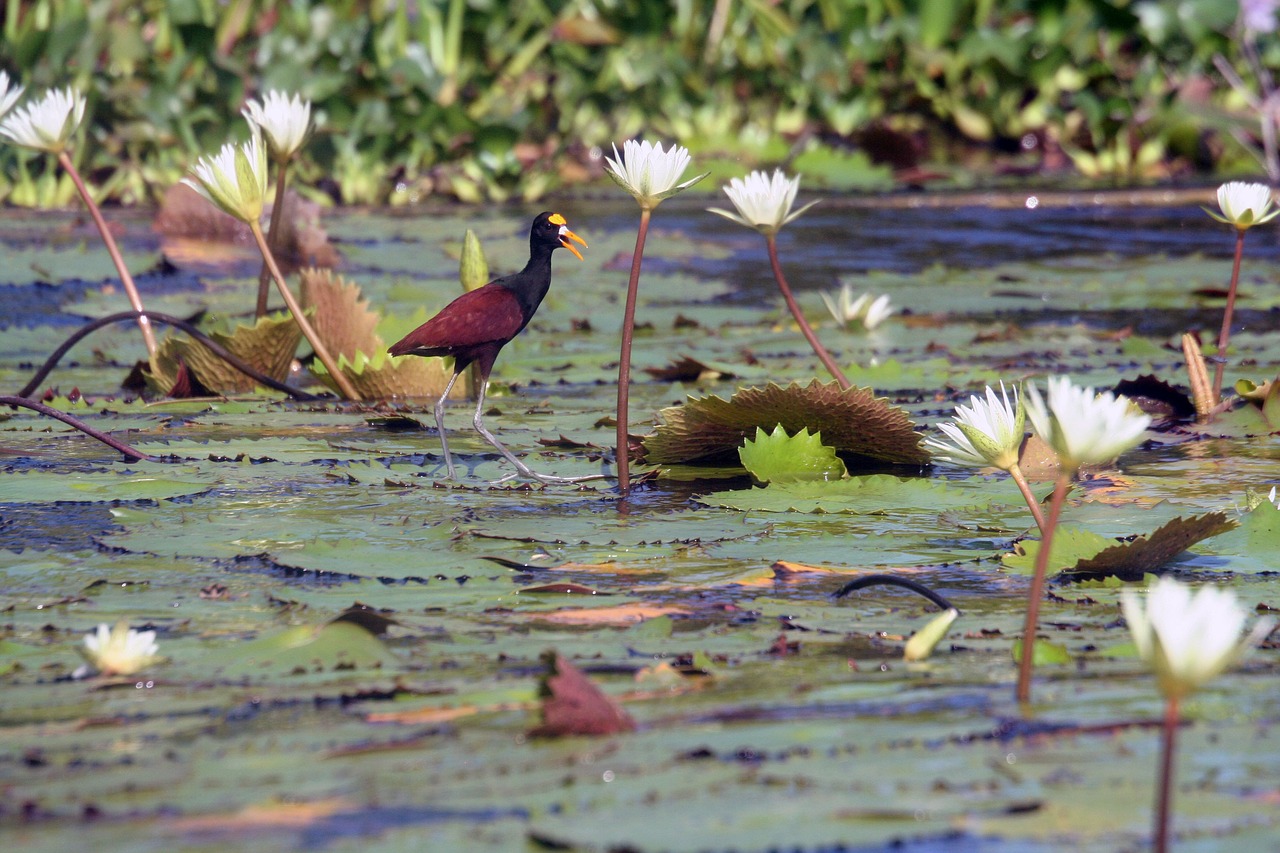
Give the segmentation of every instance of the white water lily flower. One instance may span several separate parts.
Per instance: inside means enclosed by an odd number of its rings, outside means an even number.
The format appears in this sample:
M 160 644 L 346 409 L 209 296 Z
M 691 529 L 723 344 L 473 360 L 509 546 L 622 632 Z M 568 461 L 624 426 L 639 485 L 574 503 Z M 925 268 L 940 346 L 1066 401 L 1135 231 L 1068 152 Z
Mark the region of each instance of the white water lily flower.
M 1280 510 L 1280 501 L 1277 501 L 1277 487 L 1273 486 L 1270 491 L 1268 496 L 1268 500 Z
M 890 297 L 886 294 L 882 294 L 867 304 L 861 318 L 862 323 L 868 331 L 873 330 L 895 312 L 890 303 Z M 870 293 L 863 296 L 869 297 Z
M 12 85 L 8 73 L 0 70 L 0 117 L 3 117 L 10 109 L 21 95 L 24 90 L 24 86 L 20 85 Z
M 1047 403 L 1033 383 L 1026 384 L 1026 412 L 1037 434 L 1057 453 L 1064 468 L 1075 471 L 1080 466 L 1108 462 L 1139 443 L 1152 418 L 1138 411 L 1128 398 L 1114 396 L 1111 392 L 1095 393 L 1092 388 L 1076 386 L 1067 377 L 1051 377 L 1048 381 Z
M 1247 614 L 1231 591 L 1206 586 L 1193 594 L 1191 588 L 1171 578 L 1162 577 L 1150 588 L 1145 605 L 1136 590 L 1122 590 L 1122 608 L 1139 654 L 1154 669 L 1161 692 L 1168 698 L 1179 699 L 1191 693 L 1238 661 L 1244 653 L 1264 639 L 1276 624 L 1271 618 L 1260 618 L 1246 638 L 1240 638 Z
M 820 294 L 829 311 L 841 326 L 847 328 L 850 323 L 859 322 L 869 331 L 874 329 L 895 312 L 886 293 L 877 297 L 869 293 L 864 293 L 854 299 L 852 284 L 845 283 L 838 294 L 834 295 L 824 292 Z
M 614 144 L 614 158 L 606 157 L 606 171 L 610 178 L 634 197 L 643 209 L 652 210 L 662 201 L 686 189 L 706 177 L 708 172 L 682 183 L 677 183 L 691 162 L 691 158 L 686 148 L 674 144 L 664 153 L 661 143 L 641 142 L 626 140 L 621 155 Z
M 215 155 L 207 155 L 199 159 L 193 168 L 193 178 L 184 178 L 183 182 L 197 191 L 230 215 L 247 223 L 257 221 L 262 215 L 267 188 L 268 171 L 265 147 L 255 125 L 250 139 L 238 146 L 229 142 Z
M 81 122 L 86 108 L 86 101 L 78 91 L 69 87 L 62 90 L 52 90 L 36 101 L 9 113 L 0 124 L 0 134 L 20 146 L 57 154 L 64 150 Z
M 776 170 L 771 178 L 762 171 L 754 171 L 745 178 L 734 178 L 723 189 L 733 203 L 738 213 L 716 208 L 708 210 L 766 235 L 775 234 L 785 225 L 802 214 L 817 202 L 811 202 L 798 210 L 791 210 L 800 182 L 799 176 L 789 180 L 781 170 Z
M 249 100 L 242 113 L 250 123 L 257 126 L 266 137 L 272 153 L 277 160 L 286 160 L 299 150 L 312 130 L 311 115 L 312 104 L 295 93 L 291 98 L 282 91 L 268 91 L 262 98 L 261 102 Z
M 85 636 L 83 656 L 104 675 L 131 675 L 160 660 L 154 631 L 139 631 L 129 628 L 126 622 L 120 622 L 113 629 L 104 623 L 98 625 L 97 630 Z
M 1220 186 L 1217 192 L 1218 203 L 1221 210 L 1221 215 L 1205 208 L 1211 217 L 1220 222 L 1231 225 L 1242 231 L 1256 225 L 1265 223 L 1276 217 L 1280 211 L 1272 209 L 1273 201 L 1271 188 L 1263 183 L 1230 182 Z
M 963 465 L 982 466 L 991 465 L 1007 471 L 1017 464 L 1019 451 L 1025 435 L 1025 408 L 1015 389 L 1013 403 L 1010 402 L 1005 386 L 1001 382 L 999 398 L 991 387 L 987 386 L 984 397 L 972 395 L 968 405 L 961 404 L 956 407 L 955 423 L 941 423 L 937 426 L 951 442 L 928 439 L 924 442 L 937 458 Z

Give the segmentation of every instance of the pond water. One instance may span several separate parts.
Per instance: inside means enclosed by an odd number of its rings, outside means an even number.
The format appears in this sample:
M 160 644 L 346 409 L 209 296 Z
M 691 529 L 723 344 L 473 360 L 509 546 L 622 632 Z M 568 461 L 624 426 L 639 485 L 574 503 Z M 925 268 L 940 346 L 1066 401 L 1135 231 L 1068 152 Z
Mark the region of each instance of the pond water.
M 850 479 L 803 488 L 755 487 L 742 470 L 665 464 L 625 502 L 605 482 L 576 488 L 490 485 L 508 469 L 473 432 L 466 402 L 449 407 L 448 426 L 462 482 L 447 484 L 427 397 L 382 406 L 288 401 L 274 393 L 145 402 L 118 387 L 143 349 L 124 323 L 83 341 L 45 383 L 49 401 L 165 461 L 125 464 L 108 449 L 24 410 L 0 423 L 0 846 L 5 849 L 312 850 L 522 849 L 728 851 L 1143 849 L 1149 834 L 1161 702 L 1119 619 L 1119 582 L 1056 580 L 1042 609 L 1041 632 L 1070 662 L 1039 667 L 1031 709 L 1013 703 L 1011 644 L 1021 629 L 1034 524 L 1007 478 L 953 467 L 850 464 Z M 1180 333 L 1215 337 L 1230 269 L 1231 235 L 1200 210 L 1210 191 L 1088 197 L 907 196 L 828 199 L 783 230 L 779 254 L 806 313 L 847 372 L 926 433 L 983 385 L 1062 374 L 1102 388 L 1147 374 L 1186 389 Z M 485 423 L 534 468 L 568 476 L 609 473 L 621 301 L 638 217 L 631 201 L 594 195 L 525 208 L 326 211 L 322 222 L 361 291 L 389 328 L 428 316 L 456 293 L 459 237 L 474 228 L 496 274 L 522 265 L 532 214 L 554 206 L 590 244 L 583 261 L 558 253 L 553 288 L 530 328 L 499 356 Z M 648 435 L 688 398 L 826 378 L 780 303 L 760 236 L 703 211 L 712 201 L 679 197 L 658 208 L 644 258 L 630 425 Z M 1256 500 L 1280 480 L 1280 439 L 1262 411 L 1243 403 L 1211 424 L 1163 419 L 1115 465 L 1088 473 L 1063 510 L 1072 540 L 1147 540 L 1166 524 L 1219 512 L 1239 526 L 1166 555 L 1158 569 L 1195 584 L 1224 584 L 1261 611 L 1280 607 L 1280 509 Z M 1272 642 L 1185 704 L 1174 827 L 1180 850 L 1269 849 L 1280 846 L 1277 649 Z M 0 381 L 12 392 L 80 321 L 125 307 L 95 235 L 73 214 L 0 214 Z M 189 246 L 169 264 L 145 212 L 108 211 L 149 307 L 179 316 L 245 314 L 257 276 L 252 254 Z M 1250 231 L 1226 384 L 1280 374 L 1280 244 L 1272 227 Z M 537 738 L 540 655 L 550 649 L 574 661 L 637 720 L 638 732 L 604 737 Z M 127 678 L 74 677 L 85 632 L 118 620 L 156 632 L 163 661 Z M 912 578 L 952 598 L 964 613 L 926 663 L 905 664 L 901 646 L 937 609 L 906 591 L 875 586 L 836 602 L 830 593 L 867 571 Z M 839 328 L 817 295 L 842 284 L 890 296 L 899 313 L 870 333 Z M 654 375 L 684 355 L 709 368 L 682 383 Z M 351 607 L 388 618 L 371 632 L 341 617 Z M 380 415 L 411 415 L 424 429 L 387 430 Z M 1033 490 L 1047 496 L 1051 473 L 1032 469 Z

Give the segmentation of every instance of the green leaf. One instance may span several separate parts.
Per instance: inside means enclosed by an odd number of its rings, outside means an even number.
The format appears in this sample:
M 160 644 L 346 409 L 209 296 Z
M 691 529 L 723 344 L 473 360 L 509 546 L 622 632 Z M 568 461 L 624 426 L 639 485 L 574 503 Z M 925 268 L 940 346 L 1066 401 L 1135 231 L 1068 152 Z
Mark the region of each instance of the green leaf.
M 847 475 L 845 465 L 835 454 L 834 449 L 821 443 L 821 433 L 810 434 L 807 428 L 790 437 L 780 424 L 769 435 L 757 426 L 755 440 L 747 439 L 738 452 L 743 465 L 758 483 L 780 483 L 839 480 Z
M 477 289 L 490 281 L 489 266 L 479 239 L 473 230 L 467 229 L 464 238 L 461 252 L 459 277 L 463 290 L 468 292 Z
M 1065 646 L 1037 638 L 1033 647 L 1033 666 L 1063 665 L 1072 663 L 1072 656 Z M 1014 641 L 1011 652 L 1013 661 L 1017 663 L 1021 661 L 1023 641 L 1019 639 Z
M 1055 531 L 1046 571 L 1050 575 L 1072 567 L 1081 561 L 1093 557 L 1102 551 L 1115 545 L 1116 541 L 1071 525 L 1059 524 Z M 1001 565 L 1016 572 L 1029 575 L 1034 573 L 1034 568 L 1041 544 L 1039 540 L 1026 539 L 1015 544 L 1013 552 L 1004 554 L 1001 558 Z

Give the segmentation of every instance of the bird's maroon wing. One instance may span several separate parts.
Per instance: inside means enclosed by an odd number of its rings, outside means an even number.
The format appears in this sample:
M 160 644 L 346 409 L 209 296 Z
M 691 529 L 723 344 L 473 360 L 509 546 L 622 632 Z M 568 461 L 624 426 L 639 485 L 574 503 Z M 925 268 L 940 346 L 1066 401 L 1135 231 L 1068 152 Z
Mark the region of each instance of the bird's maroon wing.
M 495 343 L 504 344 L 519 332 L 524 322 L 517 298 L 508 289 L 499 286 L 487 285 L 457 298 L 432 318 L 389 348 L 390 353 L 396 356 L 410 354 L 429 356 L 453 355 L 482 345 Z

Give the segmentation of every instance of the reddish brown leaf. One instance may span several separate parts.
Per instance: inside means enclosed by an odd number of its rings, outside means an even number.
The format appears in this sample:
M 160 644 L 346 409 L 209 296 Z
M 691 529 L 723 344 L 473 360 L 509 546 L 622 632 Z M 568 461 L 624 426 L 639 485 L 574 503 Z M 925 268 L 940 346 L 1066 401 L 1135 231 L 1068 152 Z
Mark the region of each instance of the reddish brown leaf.
M 635 721 L 616 703 L 599 689 L 586 675 L 557 653 L 549 652 L 543 656 L 550 669 L 540 685 L 542 723 L 527 733 L 532 737 L 555 737 L 577 735 L 607 735 L 636 730 Z
M 1144 574 L 1157 571 L 1178 555 L 1200 541 L 1235 528 L 1239 524 L 1220 511 L 1194 517 L 1179 517 L 1171 520 L 1149 535 L 1110 547 L 1062 572 L 1060 576 L 1113 576 L 1126 581 L 1140 580 Z
M 644 368 L 644 371 L 660 381 L 679 382 L 693 382 L 708 375 L 725 379 L 733 379 L 735 374 L 723 372 L 689 356 L 682 356 L 665 367 L 659 368 Z

